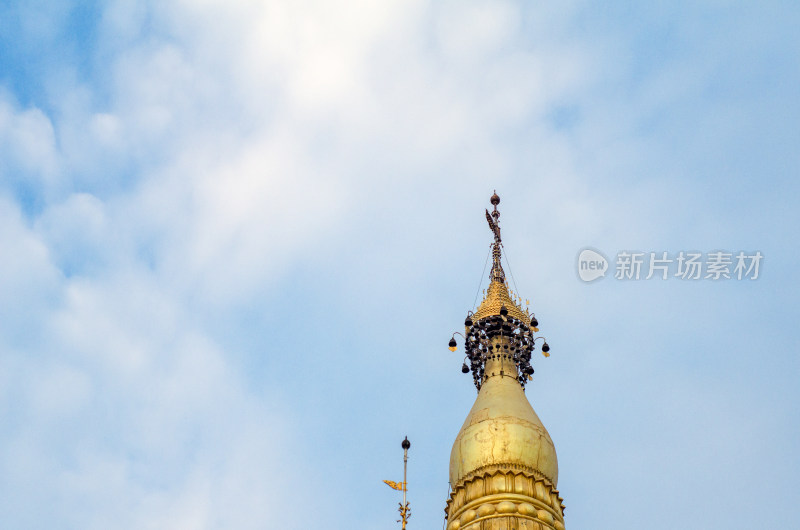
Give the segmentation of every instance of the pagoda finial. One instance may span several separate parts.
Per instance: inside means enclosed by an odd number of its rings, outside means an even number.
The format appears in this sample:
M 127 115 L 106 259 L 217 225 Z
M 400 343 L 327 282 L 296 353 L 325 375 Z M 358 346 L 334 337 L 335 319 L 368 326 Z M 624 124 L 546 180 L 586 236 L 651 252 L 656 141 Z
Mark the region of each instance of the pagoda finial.
M 494 242 L 492 251 L 493 261 L 493 265 L 490 274 L 490 280 L 493 282 L 505 283 L 505 276 L 501 262 L 501 237 L 499 223 L 500 212 L 498 211 L 497 206 L 500 202 L 500 198 L 495 191 L 490 199 L 490 201 L 494 208 L 491 214 L 486 209 L 486 218 L 490 228 L 494 235 Z
M 495 191 L 490 200 L 494 208 L 492 212 L 486 209 L 487 222 L 494 235 L 494 241 L 492 245 L 493 263 L 490 275 L 490 283 L 484 294 L 484 298 L 475 311 L 469 311 L 464 323 L 465 329 L 463 335 L 459 332 L 454 333 L 448 344 L 450 350 L 455 352 L 458 348 L 455 335 L 463 336 L 466 357 L 462 365 L 462 373 L 472 373 L 475 386 L 479 391 L 486 378 L 496 375 L 490 370 L 486 370 L 486 364 L 499 358 L 509 361 L 510 366 L 504 366 L 498 371 L 502 376 L 509 375 L 516 379 L 523 388 L 534 372 L 531 362 L 531 355 L 541 339 L 541 353 L 548 358 L 550 349 L 544 337 L 535 335 L 539 330 L 536 316 L 520 306 L 521 300 L 518 293 L 510 292 L 505 281 L 505 276 L 501 263 L 502 240 L 498 221 L 500 214 L 497 209 L 500 199 Z

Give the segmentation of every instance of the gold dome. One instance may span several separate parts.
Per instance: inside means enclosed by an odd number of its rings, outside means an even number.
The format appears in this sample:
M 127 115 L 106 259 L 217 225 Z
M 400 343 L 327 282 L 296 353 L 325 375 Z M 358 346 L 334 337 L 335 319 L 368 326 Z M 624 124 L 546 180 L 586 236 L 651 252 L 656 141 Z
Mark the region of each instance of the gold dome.
M 455 486 L 470 475 L 495 469 L 518 469 L 527 471 L 546 479 L 556 488 L 558 477 L 558 467 L 555 447 L 547 431 L 529 402 L 516 378 L 516 370 L 513 363 L 501 358 L 487 362 L 486 370 L 487 378 L 453 445 L 450 461 L 450 483 Z

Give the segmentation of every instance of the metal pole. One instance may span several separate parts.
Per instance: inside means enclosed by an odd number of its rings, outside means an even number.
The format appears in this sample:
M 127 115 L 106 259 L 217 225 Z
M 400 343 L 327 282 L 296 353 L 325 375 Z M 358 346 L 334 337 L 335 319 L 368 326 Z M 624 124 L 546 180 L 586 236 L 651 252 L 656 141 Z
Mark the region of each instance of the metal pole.
M 406 507 L 407 505 L 406 499 L 407 485 L 407 471 L 408 449 L 404 447 L 404 469 L 403 492 L 403 506 Z M 402 523 L 402 530 L 405 530 L 406 526 L 406 517 L 404 512 Z
M 404 451 L 404 474 L 402 487 L 403 493 L 403 502 L 400 508 L 402 525 L 402 530 L 406 529 L 407 521 L 410 515 L 407 500 L 407 470 L 408 450 L 411 444 L 406 436 L 401 445 Z

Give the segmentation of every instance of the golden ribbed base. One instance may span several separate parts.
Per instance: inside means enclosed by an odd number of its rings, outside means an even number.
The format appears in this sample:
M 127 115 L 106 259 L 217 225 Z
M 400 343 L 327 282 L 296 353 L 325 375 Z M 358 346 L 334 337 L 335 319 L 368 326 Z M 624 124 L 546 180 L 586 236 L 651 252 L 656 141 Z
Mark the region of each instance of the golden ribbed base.
M 472 474 L 456 485 L 447 503 L 448 525 L 446 530 L 564 530 L 564 506 L 558 492 L 546 478 L 524 471 L 503 469 L 498 466 L 489 466 Z

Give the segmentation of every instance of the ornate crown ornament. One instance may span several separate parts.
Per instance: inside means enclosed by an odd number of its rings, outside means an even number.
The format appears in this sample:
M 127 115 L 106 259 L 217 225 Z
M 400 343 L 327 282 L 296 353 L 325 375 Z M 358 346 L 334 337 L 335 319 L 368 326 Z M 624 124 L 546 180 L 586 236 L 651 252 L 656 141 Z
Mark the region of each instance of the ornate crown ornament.
M 479 391 L 486 377 L 485 370 L 487 361 L 494 359 L 510 360 L 516 365 L 518 382 L 524 388 L 527 381 L 531 380 L 534 370 L 531 364 L 532 355 L 536 348 L 538 340 L 542 340 L 541 351 L 544 356 L 548 358 L 550 348 L 543 336 L 534 335 L 539 331 L 538 322 L 534 314 L 522 309 L 509 291 L 501 261 L 502 255 L 502 242 L 499 224 L 500 213 L 497 208 L 501 198 L 495 192 L 490 199 L 494 211 L 486 210 L 486 218 L 494 237 L 492 248 L 493 265 L 490 274 L 490 284 L 481 303 L 475 312 L 469 311 L 465 320 L 465 331 L 463 335 L 458 332 L 454 333 L 449 344 L 450 351 L 455 351 L 457 347 L 455 335 L 461 335 L 464 339 L 466 357 L 462 366 L 462 373 L 472 373 L 475 386 Z

